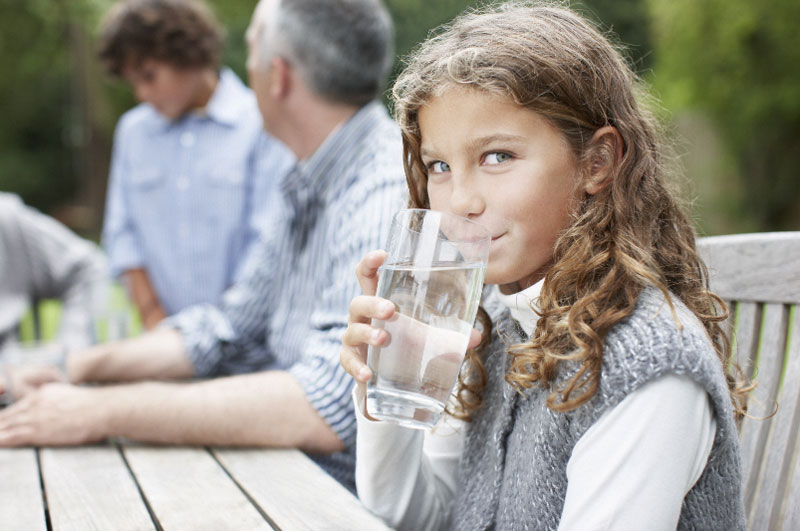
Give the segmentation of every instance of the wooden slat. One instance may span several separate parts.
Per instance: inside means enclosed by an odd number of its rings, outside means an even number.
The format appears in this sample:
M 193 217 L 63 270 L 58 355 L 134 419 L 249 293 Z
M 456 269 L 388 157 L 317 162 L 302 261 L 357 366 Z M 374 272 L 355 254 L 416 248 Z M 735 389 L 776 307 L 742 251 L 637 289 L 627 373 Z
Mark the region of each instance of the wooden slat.
M 800 437 L 795 442 L 795 453 L 790 463 L 793 469 L 791 472 L 791 483 L 788 489 L 788 496 L 785 502 L 782 531 L 791 531 L 800 529 L 800 503 L 797 502 L 800 500 L 800 466 L 798 453 L 800 444 Z
M 203 448 L 139 446 L 125 443 L 123 450 L 130 466 L 158 522 L 165 531 L 177 531 L 268 530 L 272 528 L 212 456 Z
M 722 298 L 749 301 L 767 301 L 794 304 L 800 303 L 800 232 L 778 232 L 708 237 L 698 240 L 698 250 L 708 266 L 711 277 L 711 289 Z
M 728 317 L 723 321 L 720 324 L 721 329 L 731 338 L 734 331 L 734 324 L 736 309 L 736 302 L 729 300 L 724 300 L 725 305 L 728 311 Z
M 282 530 L 305 530 L 318 531 L 333 530 L 367 531 L 388 529 L 379 519 L 367 511 L 355 497 L 300 451 L 292 449 L 241 450 L 215 449 L 215 453 L 220 461 L 242 487 L 261 507 Z
M 118 530 L 154 530 L 155 528 L 145 505 L 118 449 L 112 446 L 92 446 L 73 448 L 44 448 L 40 450 L 42 472 L 53 531 Z
M 748 403 L 748 416 L 742 424 L 741 433 L 742 461 L 745 473 L 744 493 L 745 505 L 751 521 L 763 470 L 762 464 L 765 458 L 764 453 L 768 433 L 772 419 L 766 417 L 773 412 L 784 355 L 783 349 L 773 348 L 773 338 L 781 328 L 785 330 L 786 311 L 782 304 L 764 304 L 765 313 L 763 334 L 764 339 L 758 364 L 756 381 L 758 387 L 751 393 Z M 786 336 L 780 334 L 781 339 Z
M 0 526 L 3 530 L 14 531 L 45 531 L 46 527 L 44 507 L 40 485 L 39 472 L 36 456 L 36 450 L 31 448 L 17 448 L 13 449 L 0 449 L 0 469 L 2 476 L 0 483 Z
M 777 528 L 788 472 L 784 466 L 787 459 L 786 452 L 795 441 L 796 433 L 793 428 L 800 386 L 790 384 L 781 389 L 781 396 L 777 398 L 779 407 L 775 415 L 770 421 L 770 431 L 764 447 L 768 449 L 765 453 L 764 467 L 753 502 L 751 530 L 769 531 Z M 789 308 L 778 305 L 767 305 L 762 347 L 762 368 L 764 363 L 774 364 L 776 368 L 758 379 L 771 378 L 780 378 L 786 350 L 787 326 Z M 796 355 L 789 360 L 785 376 L 789 382 L 800 382 L 800 352 L 792 352 Z M 760 368 L 759 375 L 763 374 Z
M 738 321 L 735 332 L 735 345 L 734 358 L 746 376 L 750 379 L 753 375 L 754 365 L 757 352 L 758 342 L 761 324 L 762 309 L 760 304 L 749 302 L 738 302 Z
M 779 492 L 780 503 L 776 504 L 779 510 L 773 513 L 772 528 L 787 531 L 800 529 L 800 469 L 798 463 L 800 448 L 800 438 L 797 434 L 800 430 L 800 308 L 796 307 L 791 324 L 791 339 L 789 347 L 789 356 L 786 373 L 780 397 L 777 425 L 781 426 L 786 436 L 776 440 L 776 445 L 783 456 L 783 463 L 774 465 L 786 479 Z

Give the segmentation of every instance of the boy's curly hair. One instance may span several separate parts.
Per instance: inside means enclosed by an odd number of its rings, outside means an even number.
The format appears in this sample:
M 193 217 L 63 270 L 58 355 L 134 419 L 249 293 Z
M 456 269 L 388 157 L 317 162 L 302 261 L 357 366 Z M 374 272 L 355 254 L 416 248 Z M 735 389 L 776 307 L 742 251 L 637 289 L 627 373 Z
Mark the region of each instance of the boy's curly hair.
M 604 35 L 577 13 L 553 3 L 511 2 L 480 12 L 469 12 L 454 20 L 414 51 L 393 89 L 395 116 L 403 132 L 404 161 L 412 207 L 428 208 L 427 172 L 420 156 L 419 110 L 430 99 L 457 85 L 502 95 L 550 120 L 565 136 L 580 168 L 589 168 L 596 157 L 616 157 L 590 142 L 595 131 L 604 126 L 615 126 L 624 141 L 624 154 L 615 166 L 610 184 L 594 195 L 586 195 L 576 208 L 571 225 L 560 235 L 553 250 L 553 266 L 546 275 L 538 303 L 539 321 L 529 341 L 509 348 L 512 361 L 505 380 L 520 389 L 542 384 L 553 389 L 547 405 L 555 411 L 569 411 L 588 401 L 598 389 L 605 337 L 612 328 L 632 313 L 642 288 L 651 285 L 679 297 L 704 325 L 724 368 L 730 363 L 730 342 L 719 324 L 728 316 L 724 301 L 709 291 L 707 271 L 695 248 L 696 235 L 690 219 L 667 185 L 668 148 L 655 117 L 643 104 L 647 96 L 629 65 Z M 483 332 L 482 345 L 468 354 L 469 371 L 462 371 L 458 398 L 465 419 L 481 405 L 486 376 L 479 352 L 486 346 L 493 325 L 484 309 L 478 313 Z M 579 372 L 562 387 L 554 388 L 558 366 L 566 359 L 579 363 Z M 743 411 L 744 387 L 736 382 L 738 375 L 728 377 L 731 396 L 738 413 Z
M 223 38 L 223 30 L 211 10 L 198 0 L 122 0 L 108 12 L 101 26 L 98 50 L 99 58 L 108 72 L 117 77 L 122 75 L 125 68 L 139 66 L 144 60 L 156 60 L 180 69 L 200 69 L 208 67 L 218 69 L 220 64 Z

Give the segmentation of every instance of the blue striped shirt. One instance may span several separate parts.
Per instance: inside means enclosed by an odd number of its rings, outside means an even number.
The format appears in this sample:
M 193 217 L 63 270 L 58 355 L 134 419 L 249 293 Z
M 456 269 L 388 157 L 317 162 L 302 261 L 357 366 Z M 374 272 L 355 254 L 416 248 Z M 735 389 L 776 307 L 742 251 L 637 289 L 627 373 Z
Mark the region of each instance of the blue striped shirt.
M 230 70 L 223 69 L 215 92 L 202 113 L 193 112 L 175 121 L 169 121 L 148 104 L 142 104 L 124 114 L 116 129 L 102 242 L 108 254 L 112 273 L 116 276 L 129 269 L 144 267 L 167 314 L 173 314 L 190 305 L 205 302 L 217 304 L 224 290 L 232 284 L 253 244 L 269 226 L 264 223 L 264 208 L 277 192 L 277 183 L 294 164 L 294 158 L 287 148 L 265 134 L 254 96 Z
M 300 382 L 313 406 L 349 448 L 348 452 L 315 457 L 333 476 L 352 486 L 356 424 L 350 396 L 353 381 L 338 364 L 342 335 L 347 326 L 349 301 L 360 292 L 354 269 L 365 253 L 384 246 L 393 213 L 403 207 L 406 196 L 402 166 L 402 148 L 398 129 L 382 105 L 374 101 L 333 132 L 308 161 L 287 176 L 281 183 L 281 200 L 274 207 L 274 230 L 251 258 L 237 283 L 224 294 L 221 306 L 203 305 L 187 309 L 168 321 L 182 332 L 187 350 L 198 375 L 205 376 L 268 370 L 286 370 Z

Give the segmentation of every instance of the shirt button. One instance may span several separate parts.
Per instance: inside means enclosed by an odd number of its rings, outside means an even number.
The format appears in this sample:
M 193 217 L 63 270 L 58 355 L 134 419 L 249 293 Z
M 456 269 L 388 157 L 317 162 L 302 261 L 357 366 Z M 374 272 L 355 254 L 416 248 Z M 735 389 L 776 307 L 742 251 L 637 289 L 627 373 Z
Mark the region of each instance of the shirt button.
M 190 232 L 189 230 L 189 226 L 185 223 L 181 223 L 179 226 L 179 236 L 182 238 L 188 238 Z
M 184 132 L 180 137 L 180 142 L 183 147 L 190 147 L 194 145 L 195 141 L 195 135 L 190 132 Z
M 188 177 L 184 176 L 179 176 L 176 185 L 179 191 L 185 191 L 189 188 L 190 184 Z

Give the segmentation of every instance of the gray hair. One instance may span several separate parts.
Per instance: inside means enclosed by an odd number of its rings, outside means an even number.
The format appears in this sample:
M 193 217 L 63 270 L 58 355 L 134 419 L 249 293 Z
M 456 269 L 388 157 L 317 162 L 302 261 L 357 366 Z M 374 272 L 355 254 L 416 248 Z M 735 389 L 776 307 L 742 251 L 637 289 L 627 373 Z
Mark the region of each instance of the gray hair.
M 289 62 L 315 93 L 332 102 L 361 106 L 378 97 L 384 86 L 393 61 L 394 49 L 394 32 L 391 17 L 381 0 L 277 0 L 277 5 L 266 22 L 259 45 L 261 59 L 265 61 L 278 54 Z

